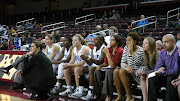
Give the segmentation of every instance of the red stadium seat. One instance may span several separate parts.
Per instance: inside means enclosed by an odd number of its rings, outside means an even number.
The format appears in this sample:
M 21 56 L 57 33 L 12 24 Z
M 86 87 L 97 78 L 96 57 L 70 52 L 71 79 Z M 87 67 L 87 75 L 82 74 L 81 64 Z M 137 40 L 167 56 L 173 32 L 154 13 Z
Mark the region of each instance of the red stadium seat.
M 152 28 L 149 28 L 145 29 L 145 32 L 153 32 L 155 30 Z
M 161 28 L 157 28 L 153 31 L 156 32 L 161 32 L 165 29 Z

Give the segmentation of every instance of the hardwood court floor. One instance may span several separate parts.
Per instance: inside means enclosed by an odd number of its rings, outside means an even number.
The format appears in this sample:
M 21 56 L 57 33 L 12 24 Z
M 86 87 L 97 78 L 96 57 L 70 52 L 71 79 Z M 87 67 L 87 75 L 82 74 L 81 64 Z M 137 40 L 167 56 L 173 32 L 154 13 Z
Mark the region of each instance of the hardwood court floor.
M 25 94 L 28 94 L 24 91 L 19 89 L 17 90 L 11 90 L 9 89 L 11 84 L 10 83 L 0 82 L 0 101 L 31 101 L 33 100 L 28 100 L 27 97 L 29 97 Z M 55 101 L 81 101 L 83 100 L 77 99 L 71 99 L 67 97 L 55 96 L 56 97 L 52 100 Z M 42 101 L 46 101 L 44 100 L 39 100 Z
M 5 94 L 0 94 L 0 101 L 31 101 L 26 99 L 22 98 L 16 97 Z
M 26 92 L 20 89 L 16 90 L 11 90 L 9 89 L 11 84 L 6 82 L 1 82 L 0 80 L 0 101 L 31 101 L 33 100 L 28 100 L 27 97 L 28 97 Z M 53 100 L 54 101 L 83 101 L 79 99 L 73 99 L 66 97 L 64 97 L 56 95 Z M 97 99 L 99 100 L 92 100 L 95 101 L 104 101 L 101 99 Z M 141 101 L 143 100 L 137 99 L 134 100 L 137 101 Z M 113 96 L 113 101 L 116 97 L 118 96 Z M 44 100 L 39 100 L 42 101 L 46 101 Z

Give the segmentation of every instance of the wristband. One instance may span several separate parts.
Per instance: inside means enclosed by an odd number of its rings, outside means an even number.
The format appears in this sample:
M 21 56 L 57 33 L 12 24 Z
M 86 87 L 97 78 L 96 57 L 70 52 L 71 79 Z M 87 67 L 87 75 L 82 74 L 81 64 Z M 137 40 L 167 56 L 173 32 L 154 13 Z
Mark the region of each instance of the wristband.
M 132 57 L 132 55 L 128 54 L 129 57 Z

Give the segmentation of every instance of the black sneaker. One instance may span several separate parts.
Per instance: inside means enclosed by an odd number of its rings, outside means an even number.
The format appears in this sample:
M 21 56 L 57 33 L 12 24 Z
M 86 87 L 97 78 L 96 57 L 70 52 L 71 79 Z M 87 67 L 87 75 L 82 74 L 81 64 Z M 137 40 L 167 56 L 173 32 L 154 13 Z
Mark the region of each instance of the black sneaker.
M 37 95 L 39 94 L 32 94 L 31 96 L 26 99 L 35 100 L 46 100 L 50 97 L 48 95 L 42 96 Z
M 48 97 L 48 99 L 46 100 L 52 101 L 54 99 L 54 95 L 50 93 L 47 93 Z
M 7 74 L 9 73 L 9 70 L 6 68 L 0 68 L 0 72 L 1 71 Z

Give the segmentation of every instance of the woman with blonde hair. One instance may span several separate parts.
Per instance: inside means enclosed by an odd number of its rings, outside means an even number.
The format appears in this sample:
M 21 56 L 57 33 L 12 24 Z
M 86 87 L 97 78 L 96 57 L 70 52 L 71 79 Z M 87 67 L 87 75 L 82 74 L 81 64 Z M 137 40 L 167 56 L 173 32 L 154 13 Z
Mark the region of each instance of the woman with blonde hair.
M 91 50 L 88 46 L 86 42 L 82 36 L 78 34 L 77 33 L 74 37 L 73 35 L 72 43 L 74 47 L 71 54 L 71 61 L 70 59 L 69 63 L 63 65 L 65 79 L 67 86 L 67 90 L 66 90 L 63 92 L 59 93 L 59 95 L 64 96 L 68 96 L 74 98 L 80 98 L 83 94 L 82 95 L 83 91 L 84 88 L 79 81 L 79 79 L 84 78 L 81 76 L 79 76 L 78 72 L 80 68 L 83 68 L 84 66 L 88 66 L 86 62 L 84 61 L 86 60 L 82 60 L 80 56 L 82 55 L 86 55 L 91 56 Z M 71 73 L 74 73 L 75 77 L 76 84 L 76 88 L 75 92 L 71 95 L 70 94 L 72 93 L 71 82 Z
M 141 76 L 140 82 L 141 80 L 141 85 L 143 97 L 143 101 L 147 101 L 148 85 L 148 79 L 147 77 L 149 73 L 153 72 L 155 67 L 158 60 L 159 54 L 159 52 L 156 47 L 156 41 L 151 37 L 146 37 L 143 42 L 144 59 L 145 63 L 145 67 L 140 70 L 139 69 L 136 73 L 136 75 Z

